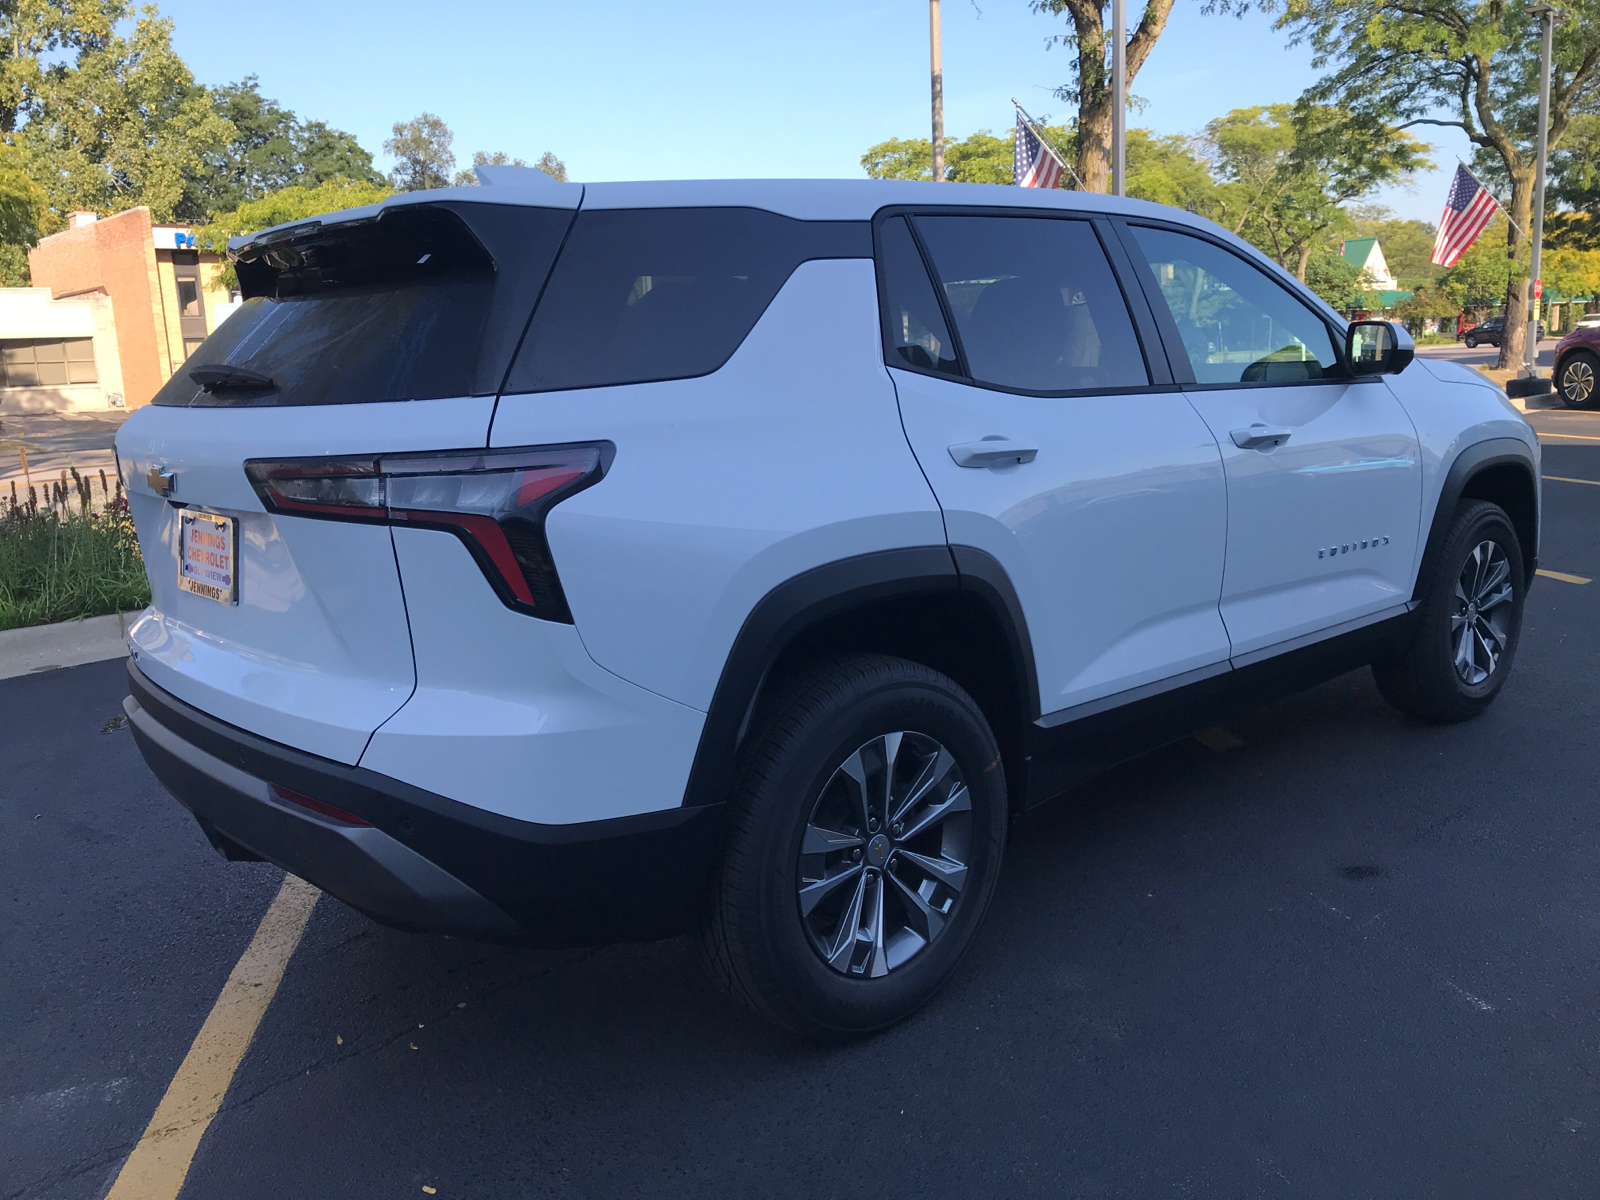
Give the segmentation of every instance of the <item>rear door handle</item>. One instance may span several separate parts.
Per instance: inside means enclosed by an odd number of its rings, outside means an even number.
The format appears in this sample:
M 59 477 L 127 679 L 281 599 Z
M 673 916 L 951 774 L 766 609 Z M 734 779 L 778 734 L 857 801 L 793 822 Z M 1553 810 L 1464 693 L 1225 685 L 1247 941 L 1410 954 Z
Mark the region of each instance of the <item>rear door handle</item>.
M 960 467 L 983 468 L 1000 465 L 1029 463 L 1035 459 L 1038 451 L 1036 446 L 1027 445 L 998 435 L 989 435 L 979 441 L 955 444 L 947 448 L 954 462 Z
M 1280 446 L 1288 441 L 1292 433 L 1291 429 L 1280 427 L 1271 427 L 1260 423 L 1256 423 L 1247 428 L 1233 430 L 1230 435 L 1235 445 L 1242 449 L 1266 450 Z

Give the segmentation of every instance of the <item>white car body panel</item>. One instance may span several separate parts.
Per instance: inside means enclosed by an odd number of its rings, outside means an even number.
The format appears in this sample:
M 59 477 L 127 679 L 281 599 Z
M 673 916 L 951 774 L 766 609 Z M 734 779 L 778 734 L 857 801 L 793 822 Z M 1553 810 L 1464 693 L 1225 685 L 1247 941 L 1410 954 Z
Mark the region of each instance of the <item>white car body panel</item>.
M 132 414 L 117 435 L 117 450 L 152 589 L 152 606 L 129 630 L 136 661 L 154 683 L 217 718 L 263 737 L 348 764 L 356 763 L 372 732 L 404 703 L 414 684 L 410 634 L 389 530 L 381 526 L 268 515 L 243 471 L 245 459 L 406 451 L 481 444 L 488 426 L 492 398 L 301 407 L 215 408 L 145 407 Z M 177 589 L 177 502 L 238 518 L 239 603 L 230 606 Z M 172 504 L 151 490 L 145 477 L 152 465 L 176 474 Z
M 443 796 L 519 820 L 550 824 L 585 822 L 680 806 L 705 714 L 624 681 L 593 663 L 573 627 L 513 612 L 500 601 L 465 547 L 454 535 L 440 531 L 399 528 L 393 535 L 411 623 L 417 678 L 415 694 L 372 738 L 360 765 Z
M 1416 437 L 1407 413 L 1380 380 L 1195 390 L 1187 394 L 1220 445 L 1228 486 L 1228 547 L 1220 608 L 1236 657 L 1394 608 L 1410 600 L 1419 534 L 1421 474 Z M 1290 430 L 1289 441 L 1272 449 L 1242 449 L 1231 434 L 1256 424 Z
M 942 506 L 951 543 L 984 549 L 1004 566 L 1024 612 L 1034 651 L 1043 714 L 1226 661 L 1231 647 L 1218 612 L 1229 513 L 1217 443 L 1181 392 L 1043 398 L 1011 394 L 906 371 L 892 370 L 908 438 Z M 998 435 L 1039 450 L 1033 462 L 981 468 L 956 466 L 948 447 Z
M 876 550 L 944 544 L 945 534 L 938 507 L 904 439 L 893 386 L 882 361 L 874 264 L 867 259 L 813 260 L 798 267 L 728 363 L 711 375 L 687 380 L 501 397 L 490 440 L 497 447 L 609 438 L 617 449 L 605 481 L 558 505 L 546 520 L 549 543 L 580 636 L 597 663 L 627 680 L 693 708 L 707 709 L 734 639 L 751 610 L 771 589 L 816 566 Z

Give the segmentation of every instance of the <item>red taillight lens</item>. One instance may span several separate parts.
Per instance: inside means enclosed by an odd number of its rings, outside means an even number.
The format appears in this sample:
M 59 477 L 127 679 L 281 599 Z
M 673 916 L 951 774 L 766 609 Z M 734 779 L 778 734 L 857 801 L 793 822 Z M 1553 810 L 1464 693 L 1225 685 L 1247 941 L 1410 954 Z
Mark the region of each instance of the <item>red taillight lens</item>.
M 572 619 L 550 556 L 544 529 L 545 514 L 556 504 L 602 478 L 614 451 L 611 442 L 498 451 L 473 451 L 335 459 L 253 460 L 245 464 L 247 474 L 268 511 L 301 516 L 410 525 L 451 531 L 465 543 L 505 604 L 540 617 L 570 623 Z

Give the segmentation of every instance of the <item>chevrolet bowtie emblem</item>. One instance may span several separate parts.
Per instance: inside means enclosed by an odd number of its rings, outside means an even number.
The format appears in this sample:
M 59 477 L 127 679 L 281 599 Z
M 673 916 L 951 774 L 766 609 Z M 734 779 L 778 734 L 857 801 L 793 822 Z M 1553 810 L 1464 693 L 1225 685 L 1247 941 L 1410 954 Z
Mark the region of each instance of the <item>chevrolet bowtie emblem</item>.
M 170 496 L 175 489 L 175 473 L 168 471 L 163 471 L 159 466 L 152 466 L 146 476 L 148 487 L 162 497 Z

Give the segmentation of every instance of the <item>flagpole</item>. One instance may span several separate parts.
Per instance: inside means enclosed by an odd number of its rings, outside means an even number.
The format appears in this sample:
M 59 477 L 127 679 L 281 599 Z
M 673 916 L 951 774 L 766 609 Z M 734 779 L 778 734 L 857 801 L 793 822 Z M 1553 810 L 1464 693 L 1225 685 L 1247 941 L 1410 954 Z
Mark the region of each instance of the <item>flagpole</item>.
M 1558 16 L 1557 10 L 1547 4 L 1538 4 L 1528 11 L 1539 16 L 1542 28 L 1541 71 L 1538 100 L 1537 155 L 1532 237 L 1528 239 L 1531 244 L 1531 271 L 1528 289 L 1528 319 L 1524 353 L 1526 377 L 1538 379 L 1537 352 L 1541 283 L 1541 257 L 1545 195 L 1546 161 L 1548 150 L 1548 115 L 1554 26 Z
M 1013 97 L 1011 101 L 1018 113 L 1044 146 L 1075 181 L 1078 190 L 1085 191 L 1084 185 L 1064 155 L 1039 125 Z
M 1112 0 L 1113 17 L 1112 96 L 1112 194 L 1119 196 L 1126 196 L 1126 62 L 1125 0 Z
M 931 64 L 932 120 L 932 177 L 935 182 L 944 181 L 944 141 L 942 99 L 942 66 L 940 0 L 930 0 L 930 42 Z

